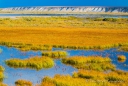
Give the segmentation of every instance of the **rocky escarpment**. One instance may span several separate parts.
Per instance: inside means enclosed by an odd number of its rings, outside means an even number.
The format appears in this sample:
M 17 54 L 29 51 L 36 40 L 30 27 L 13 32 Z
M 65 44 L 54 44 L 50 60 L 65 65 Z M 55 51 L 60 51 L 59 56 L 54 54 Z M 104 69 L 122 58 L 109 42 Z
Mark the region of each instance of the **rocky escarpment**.
M 58 6 L 54 7 L 56 6 L 51 7 L 49 6 L 50 7 L 46 6 L 42 6 L 38 7 L 15 7 L 5 8 L 1 9 L 1 12 L 42 12 L 40 13 L 47 12 L 53 12 L 57 13 L 55 12 L 60 13 L 77 13 L 75 12 L 80 13 L 87 13 L 91 12 L 96 13 L 104 13 L 102 12 L 107 13 L 128 13 L 128 7 L 89 7 L 85 6 L 79 7 L 81 6 L 75 7 L 70 7 L 72 6 L 66 7 L 68 6 L 58 7 L 60 6 L 56 7 Z

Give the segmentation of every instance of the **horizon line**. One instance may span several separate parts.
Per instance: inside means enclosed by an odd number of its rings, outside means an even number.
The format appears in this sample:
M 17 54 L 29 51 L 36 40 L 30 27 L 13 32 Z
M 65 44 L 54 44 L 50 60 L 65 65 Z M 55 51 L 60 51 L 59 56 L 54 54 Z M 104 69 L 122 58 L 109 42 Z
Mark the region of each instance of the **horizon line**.
M 128 6 L 16 6 L 12 7 L 0 7 L 1 8 L 8 8 L 21 7 L 122 7 L 120 8 L 124 7 L 128 7 Z

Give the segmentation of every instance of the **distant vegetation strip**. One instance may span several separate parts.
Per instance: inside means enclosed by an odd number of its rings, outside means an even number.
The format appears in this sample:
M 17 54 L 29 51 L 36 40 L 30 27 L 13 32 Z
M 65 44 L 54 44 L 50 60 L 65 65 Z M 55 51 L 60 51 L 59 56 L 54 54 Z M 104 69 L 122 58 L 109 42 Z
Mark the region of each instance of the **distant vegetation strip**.
M 11 19 L 13 18 L 0 18 L 0 27 L 35 27 L 50 28 L 52 27 L 57 28 L 94 28 L 115 29 L 128 29 L 127 24 L 128 26 L 128 18 L 80 18 L 71 16 L 69 17 L 18 17 Z
M 44 69 L 50 68 L 54 66 L 54 62 L 51 58 L 47 57 L 30 57 L 32 58 L 22 59 L 24 60 L 15 58 L 7 60 L 5 62 L 9 67 L 18 68 L 29 68 L 33 69 L 40 70 L 44 68 L 46 68 Z

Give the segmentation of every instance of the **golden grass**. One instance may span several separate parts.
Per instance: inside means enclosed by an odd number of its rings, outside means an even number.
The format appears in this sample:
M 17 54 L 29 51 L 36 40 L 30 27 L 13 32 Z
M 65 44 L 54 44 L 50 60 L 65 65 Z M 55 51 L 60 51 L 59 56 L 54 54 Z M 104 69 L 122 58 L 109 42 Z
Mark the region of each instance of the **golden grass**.
M 126 56 L 122 55 L 118 55 L 118 60 L 126 60 Z
M 128 83 L 127 78 L 128 80 L 127 76 L 123 75 L 120 75 L 115 72 L 113 73 L 108 74 L 110 78 L 111 77 L 115 77 L 110 79 L 112 81 L 110 81 L 107 79 L 105 74 L 100 75 L 98 74 L 101 78 L 102 77 L 104 78 L 102 79 L 96 79 L 98 80 L 92 79 L 88 79 L 81 77 L 73 77 L 69 75 L 58 75 L 58 74 L 56 75 L 52 78 L 47 76 L 43 78 L 41 85 L 42 86 L 127 86 Z M 91 74 L 91 75 L 95 77 L 96 76 L 97 78 L 98 76 L 95 75 L 96 72 L 92 72 L 95 74 Z M 120 81 L 117 79 L 121 78 L 121 80 L 126 80 L 124 81 Z M 124 78 L 120 76 L 125 76 Z M 86 72 L 85 70 L 84 72 Z
M 67 52 L 65 51 L 45 51 L 47 52 L 42 52 L 42 56 L 45 56 L 50 57 L 56 59 L 64 58 L 67 57 Z
M 103 71 L 111 70 L 115 70 L 115 66 L 111 63 L 111 59 L 107 57 L 104 58 L 99 56 L 87 56 L 89 57 L 81 56 L 75 56 L 73 57 L 67 58 L 63 58 L 62 61 L 62 63 L 73 66 L 74 67 L 78 69 L 92 70 Z
M 37 46 L 33 48 L 37 50 L 40 49 L 38 45 L 47 45 L 51 47 L 69 48 L 76 49 L 103 49 L 107 48 L 116 47 L 124 45 L 127 45 L 128 47 L 128 23 L 128 19 L 115 19 L 111 18 L 105 19 L 102 18 L 98 19 L 85 18 L 67 17 L 20 17 L 15 19 L 5 18 L 1 18 L 0 21 L 0 41 L 7 42 L 16 43 L 31 44 L 35 46 L 35 45 Z M 27 49 L 26 47 L 25 51 Z
M 5 62 L 9 67 L 18 68 L 29 68 L 33 69 L 40 70 L 44 68 L 50 68 L 54 66 L 54 62 L 51 58 L 47 57 L 30 57 L 32 58 L 24 59 L 25 60 L 13 58 L 13 59 L 6 60 Z
M 0 86 L 9 86 L 7 84 L 1 83 L 0 82 Z
M 2 82 L 5 77 L 4 74 L 4 70 L 5 70 L 1 65 L 0 67 L 0 82 Z
M 41 86 L 50 86 L 48 85 L 53 86 L 96 86 L 97 85 L 98 86 L 98 83 L 96 83 L 86 82 L 86 80 L 81 78 L 73 78 L 69 75 L 55 75 L 54 78 L 46 77 L 42 80 Z
M 15 83 L 16 86 L 32 86 L 32 82 L 25 80 L 17 80 Z
M 121 71 L 119 70 L 107 72 L 100 72 L 92 70 L 91 71 L 87 70 L 79 70 L 78 72 L 74 72 L 73 77 L 76 78 L 84 78 L 89 80 L 100 81 L 104 81 L 109 82 L 115 84 L 124 84 L 128 83 L 127 79 L 128 79 L 127 75 L 128 77 L 128 72 Z
M 0 41 L 16 43 L 32 44 L 36 45 L 38 44 L 43 45 L 47 45 L 54 46 L 52 45 L 61 46 L 70 46 L 79 47 L 77 46 L 88 48 L 95 48 L 95 46 L 102 48 L 114 46 L 118 46 L 123 43 L 128 43 L 128 29 L 90 29 L 82 28 L 84 29 L 79 28 L 75 29 L 71 28 L 64 29 L 66 28 L 35 28 L 31 27 L 25 28 L 27 27 L 15 28 L 9 28 L 1 27 L 0 30 Z

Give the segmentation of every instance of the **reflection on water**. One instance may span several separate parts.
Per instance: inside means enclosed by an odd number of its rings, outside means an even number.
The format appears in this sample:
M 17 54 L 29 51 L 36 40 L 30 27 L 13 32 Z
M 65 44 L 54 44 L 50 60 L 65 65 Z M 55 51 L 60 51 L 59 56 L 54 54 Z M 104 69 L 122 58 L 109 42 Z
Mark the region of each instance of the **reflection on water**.
M 34 56 L 41 56 L 41 51 L 33 52 L 35 51 L 22 52 L 14 48 L 9 48 L 1 46 L 0 47 L 3 50 L 1 54 L 0 55 L 0 66 L 1 64 L 4 68 L 5 66 L 5 72 L 6 80 L 5 78 L 4 83 L 8 84 L 10 86 L 14 86 L 14 82 L 19 79 L 24 79 L 32 81 L 35 85 L 36 84 L 40 83 L 43 77 L 45 76 L 49 76 L 53 77 L 56 74 L 70 74 L 71 76 L 72 72 L 76 71 L 78 70 L 70 66 L 65 66 L 67 65 L 62 64 L 60 60 L 54 60 L 55 62 L 55 66 L 53 68 L 47 69 L 43 69 L 39 71 L 34 70 L 30 69 L 19 69 L 19 68 L 17 69 L 11 68 L 6 65 L 5 65 L 4 61 L 11 58 L 19 58 L 23 59 Z M 70 58 L 70 56 L 80 56 L 84 55 L 82 56 L 98 55 L 103 56 L 103 57 L 108 56 L 112 59 L 112 63 L 116 65 L 117 69 L 119 69 L 123 70 L 128 71 L 128 59 L 124 62 L 118 62 L 117 57 L 117 55 L 126 55 L 124 56 L 128 57 L 128 52 L 124 52 L 120 51 L 119 53 L 116 49 L 110 49 L 108 50 L 101 51 L 87 50 L 66 50 L 68 53 Z M 53 49 L 53 51 L 56 50 L 63 50 L 61 49 Z

